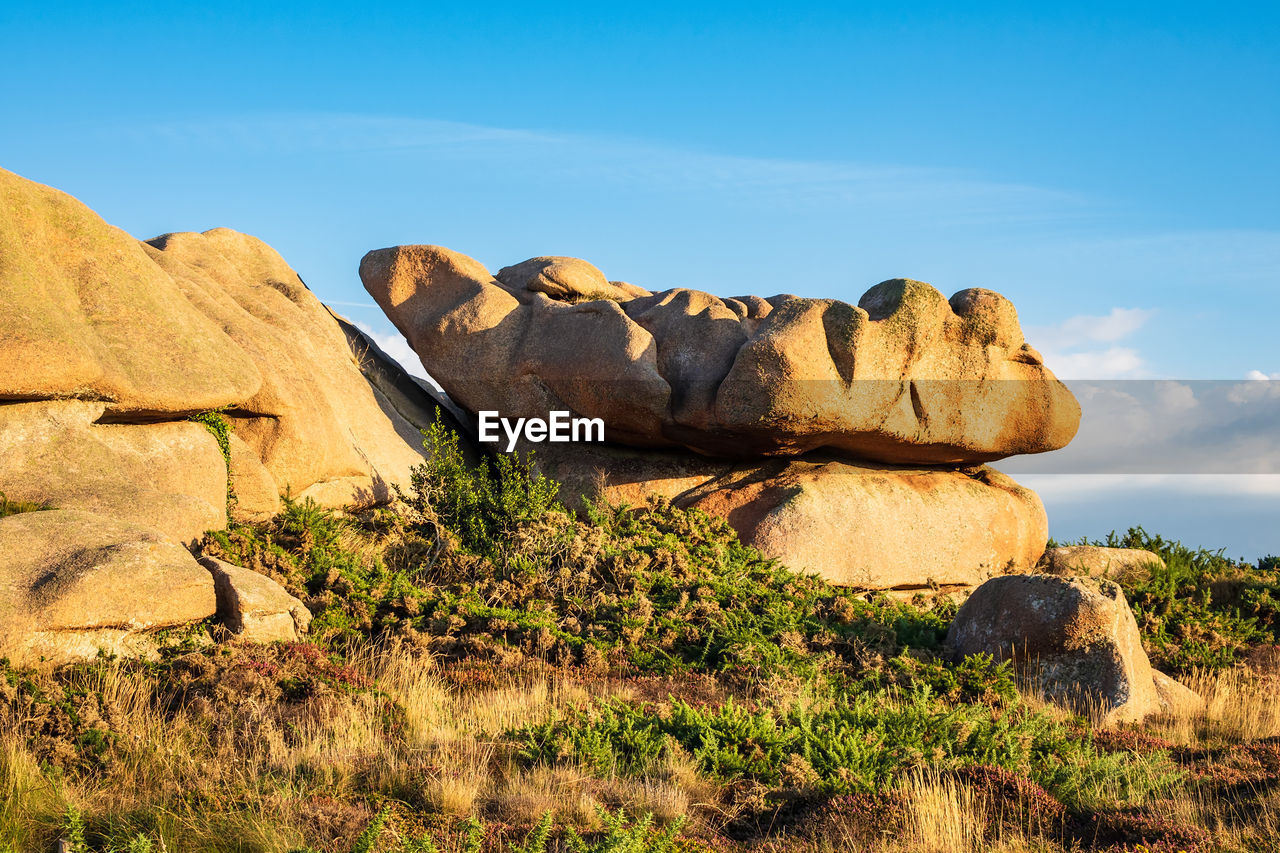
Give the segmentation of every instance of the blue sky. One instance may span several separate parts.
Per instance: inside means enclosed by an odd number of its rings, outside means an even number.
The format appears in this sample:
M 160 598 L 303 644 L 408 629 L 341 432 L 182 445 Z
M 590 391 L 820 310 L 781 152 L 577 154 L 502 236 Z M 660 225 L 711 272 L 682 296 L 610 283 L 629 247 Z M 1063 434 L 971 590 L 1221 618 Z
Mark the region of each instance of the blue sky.
M 884 278 L 910 275 L 946 291 L 988 286 L 1014 299 L 1029 337 L 1061 375 L 1083 378 L 1239 379 L 1280 374 L 1274 326 L 1280 307 L 1280 8 L 1272 4 L 1065 4 L 1056 11 L 1025 4 L 750 4 L 339 4 L 192 4 L 155 9 L 138 4 L 8 4 L 0 8 L 0 165 L 70 192 L 137 237 L 225 225 L 260 236 L 278 249 L 322 298 L 384 336 L 392 331 L 358 285 L 355 266 L 369 248 L 408 242 L 441 242 L 497 268 L 540 253 L 585 256 L 610 275 L 656 289 L 688 285 L 724 294 L 788 292 L 849 299 Z M 1264 515 L 1241 527 L 1240 514 L 1179 530 L 1210 545 L 1268 550 L 1256 530 L 1280 528 L 1280 487 L 1260 495 L 1253 482 L 1240 499 Z M 1056 534 L 1105 533 L 1077 528 L 1050 503 Z

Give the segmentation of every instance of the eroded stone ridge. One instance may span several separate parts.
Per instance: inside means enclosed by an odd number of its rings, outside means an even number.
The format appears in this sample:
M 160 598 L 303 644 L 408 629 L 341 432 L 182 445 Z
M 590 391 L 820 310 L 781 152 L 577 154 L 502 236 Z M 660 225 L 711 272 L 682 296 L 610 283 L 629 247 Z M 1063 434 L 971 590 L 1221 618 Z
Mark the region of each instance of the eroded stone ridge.
M 329 506 L 384 501 L 422 457 L 420 429 L 434 420 L 434 407 L 364 375 L 381 357 L 358 343 L 273 249 L 258 239 L 227 229 L 170 234 L 140 243 L 68 195 L 0 169 L 0 443 L 0 489 L 11 499 L 85 509 L 144 524 L 185 543 L 226 523 L 227 463 L 213 437 L 189 417 L 220 408 L 233 431 L 229 459 L 237 510 L 252 517 L 273 513 L 284 490 Z
M 607 279 L 584 260 L 543 257 L 502 269 L 496 278 L 474 259 L 438 246 L 400 246 L 369 252 L 359 270 L 366 288 L 412 345 L 425 366 L 459 404 L 471 411 L 496 410 L 508 417 L 543 417 L 553 409 L 604 419 L 609 440 L 641 447 L 681 447 L 722 458 L 794 455 L 821 448 L 888 463 L 965 465 L 1064 447 L 1078 428 L 1080 407 L 1023 337 L 1012 303 L 992 290 L 968 289 L 948 299 L 928 284 L 901 278 L 869 289 L 856 306 L 835 300 L 781 296 L 726 299 L 681 287 L 654 294 Z
M 45 509 L 0 518 L 0 658 L 54 663 L 108 653 L 145 656 L 155 651 L 156 632 L 215 616 L 215 578 L 183 548 L 227 524 L 229 505 L 238 516 L 261 517 L 277 511 L 283 491 L 333 507 L 385 501 L 423 457 L 420 429 L 435 420 L 436 404 L 355 329 L 328 311 L 273 249 L 256 239 L 227 229 L 166 235 L 142 244 L 66 194 L 0 169 L 0 469 L 0 493 Z M 294 638 L 306 611 L 270 593 L 269 581 L 242 574 L 228 589 L 228 621 L 253 638 Z

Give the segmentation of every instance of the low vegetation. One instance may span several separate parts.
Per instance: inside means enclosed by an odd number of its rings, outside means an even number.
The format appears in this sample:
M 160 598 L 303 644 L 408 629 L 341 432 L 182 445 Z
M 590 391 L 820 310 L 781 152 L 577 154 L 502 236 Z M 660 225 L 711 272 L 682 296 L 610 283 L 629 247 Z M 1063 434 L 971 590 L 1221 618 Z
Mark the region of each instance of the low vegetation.
M 235 501 L 235 494 L 231 474 L 231 450 L 230 445 L 231 425 L 224 413 L 225 409 L 216 409 L 199 413 L 191 416 L 190 420 L 201 425 L 212 435 L 218 446 L 227 470 L 226 493 L 227 506 L 229 511 L 233 508 Z
M 4 492 L 0 491 L 0 518 L 18 514 L 39 511 L 47 508 L 43 504 L 27 501 L 11 500 L 6 496 Z
M 208 535 L 204 551 L 274 577 L 315 613 L 308 643 L 258 645 L 174 636 L 153 662 L 102 660 L 52 671 L 0 669 L 0 851 L 51 850 L 59 837 L 78 851 L 220 850 L 487 853 L 722 851 L 1153 851 L 1270 850 L 1280 827 L 1280 699 L 1263 647 L 1273 644 L 1273 559 L 1250 567 L 1133 531 L 1121 543 L 1161 552 L 1169 568 L 1126 586 L 1156 662 L 1180 671 L 1208 700 L 1204 709 L 1110 732 L 1018 692 L 1008 668 L 982 656 L 951 663 L 941 647 L 955 607 L 948 599 L 904 603 L 862 595 L 789 571 L 741 544 L 723 522 L 658 502 L 640 507 L 591 505 L 580 518 L 557 504 L 557 489 L 521 458 L 468 467 L 450 432 L 439 425 L 427 435 L 434 452 L 397 504 L 341 514 L 290 499 L 272 520 Z
M 1122 536 L 1113 533 L 1105 539 L 1079 543 L 1148 550 L 1159 555 L 1165 563 L 1146 576 L 1137 575 L 1120 580 L 1141 627 L 1146 645 L 1156 667 L 1175 674 L 1190 674 L 1198 669 L 1225 670 L 1251 658 L 1272 658 L 1280 641 L 1280 558 L 1269 556 L 1252 563 L 1226 558 L 1223 553 L 1191 548 L 1148 533 L 1138 526 Z

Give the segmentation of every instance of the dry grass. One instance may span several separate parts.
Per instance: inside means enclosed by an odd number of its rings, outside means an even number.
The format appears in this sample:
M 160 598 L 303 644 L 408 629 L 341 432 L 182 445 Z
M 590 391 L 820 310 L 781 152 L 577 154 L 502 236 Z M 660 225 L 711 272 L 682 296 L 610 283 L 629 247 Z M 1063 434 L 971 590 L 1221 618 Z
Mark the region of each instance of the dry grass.
M 229 834 L 244 840 L 243 849 L 284 850 L 301 844 L 310 801 L 323 804 L 372 788 L 446 815 L 462 816 L 502 808 L 508 770 L 498 759 L 494 741 L 506 729 L 544 720 L 586 699 L 580 688 L 539 681 L 465 693 L 446 688 L 431 665 L 403 650 L 369 648 L 356 655 L 357 664 L 404 713 L 405 728 L 399 736 L 387 736 L 385 698 L 372 692 L 325 698 L 303 706 L 295 719 L 282 726 L 249 700 L 218 722 L 219 736 L 213 738 L 208 722 L 185 709 L 166 712 L 153 696 L 151 683 L 142 672 L 115 666 L 93 667 L 76 686 L 101 694 L 117 739 L 112 762 L 93 774 L 47 775 L 17 733 L 19 720 L 0 719 L 0 850 L 38 848 L 50 842 L 63 824 L 68 806 L 89 815 L 110 815 L 116 831 L 142 813 L 154 816 L 142 830 L 155 834 L 172 849 L 214 847 Z M 367 808 L 335 807 L 324 817 L 339 839 L 359 830 L 370 816 Z
M 652 813 L 660 823 L 690 816 L 690 831 L 707 837 L 722 831 L 748 808 L 730 786 L 703 776 L 692 757 L 675 748 L 643 778 L 601 777 L 584 767 L 523 766 L 500 744 L 502 732 L 567 714 L 602 695 L 632 696 L 625 686 L 593 685 L 592 691 L 562 678 L 511 673 L 508 680 L 464 690 L 452 684 L 435 664 L 405 649 L 371 646 L 353 655 L 353 668 L 379 688 L 307 699 L 283 722 L 250 697 L 226 710 L 215 727 L 193 707 L 165 710 L 144 670 L 106 664 L 77 672 L 75 685 L 100 696 L 116 739 L 111 761 L 92 773 L 52 774 L 42 769 L 31 744 L 18 733 L 24 722 L 0 710 L 0 850 L 45 849 L 60 832 L 69 806 L 95 818 L 90 829 L 118 840 L 141 831 L 172 849 L 219 849 L 232 837 L 241 850 L 285 851 L 321 837 L 339 849 L 365 826 L 375 810 L 365 796 L 371 790 L 444 819 L 475 815 L 510 826 L 529 826 L 549 811 L 582 830 L 598 829 L 600 806 Z M 1028 827 L 1029 804 L 992 800 L 959 777 L 926 769 L 906 776 L 896 786 L 905 808 L 902 830 L 870 845 L 883 853 L 1062 852 L 1053 827 Z M 1275 681 L 1232 671 L 1188 679 L 1206 701 L 1128 728 L 1194 750 L 1217 751 L 1196 766 L 1213 770 L 1215 761 L 1230 762 L 1234 749 L 1280 735 L 1280 689 Z M 1158 801 L 1140 803 L 1147 813 L 1171 823 L 1206 828 L 1226 849 L 1264 849 L 1267 838 L 1280 837 L 1280 793 L 1261 783 L 1246 800 L 1224 797 L 1218 789 L 1188 782 Z M 851 849 L 836 826 L 826 837 L 795 839 L 759 850 L 830 851 Z M 1065 719 L 1069 713 L 1031 694 L 1027 700 Z M 1098 801 L 1124 801 L 1120 791 L 1097 791 Z M 398 715 L 389 729 L 388 708 Z
M 902 840 L 911 849 L 924 853 L 964 853 L 977 850 L 982 846 L 984 830 L 988 821 L 985 804 L 968 786 L 948 777 L 940 777 L 937 773 L 921 772 L 911 774 L 902 782 L 901 789 L 908 804 L 907 837 Z
M 1241 668 L 1216 672 L 1197 672 L 1182 681 L 1203 699 L 1203 703 L 1183 703 L 1171 713 L 1152 720 L 1142 728 L 1180 746 L 1203 747 L 1242 743 L 1280 736 L 1280 680 L 1270 676 L 1259 676 Z

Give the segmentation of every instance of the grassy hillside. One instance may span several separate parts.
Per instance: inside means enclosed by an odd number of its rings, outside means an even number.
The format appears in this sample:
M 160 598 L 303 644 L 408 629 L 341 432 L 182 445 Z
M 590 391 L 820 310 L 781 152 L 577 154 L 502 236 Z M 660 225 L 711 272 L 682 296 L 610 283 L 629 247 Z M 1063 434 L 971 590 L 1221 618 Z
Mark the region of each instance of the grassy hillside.
M 515 459 L 471 470 L 441 427 L 427 437 L 437 451 L 398 505 L 358 514 L 339 514 L 291 500 L 272 521 L 208 535 L 204 551 L 274 577 L 316 614 L 308 643 L 209 645 L 205 627 L 169 636 L 159 661 L 100 661 L 49 672 L 4 670 L 0 683 L 0 850 L 51 850 L 59 837 L 81 850 L 584 851 L 639 853 L 663 851 L 1272 850 L 1280 825 L 1280 705 L 1273 675 L 1275 559 L 1246 566 L 1132 530 L 1119 544 L 1152 548 L 1166 558 L 1167 570 L 1126 587 L 1156 664 L 1175 670 L 1209 699 L 1206 709 L 1105 732 L 1020 690 L 1008 668 L 978 656 L 953 665 L 940 649 L 955 605 L 860 595 L 791 572 L 742 545 L 723 522 L 658 503 L 642 507 L 595 506 L 581 519 L 555 504 L 556 488 Z

